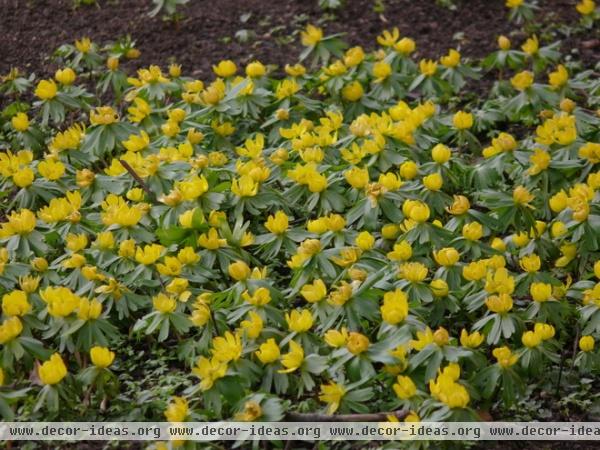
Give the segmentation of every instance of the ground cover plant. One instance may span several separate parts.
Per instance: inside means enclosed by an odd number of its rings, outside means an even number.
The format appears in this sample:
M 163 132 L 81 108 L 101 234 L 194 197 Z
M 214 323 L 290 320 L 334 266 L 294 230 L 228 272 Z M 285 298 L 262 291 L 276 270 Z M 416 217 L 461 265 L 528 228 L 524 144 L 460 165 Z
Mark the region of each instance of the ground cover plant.
M 0 153 L 1 220 L 0 225 L 0 413 L 7 420 L 281 420 L 305 413 L 339 414 L 390 412 L 389 420 L 592 419 L 600 413 L 598 392 L 600 317 L 600 86 L 597 61 L 579 59 L 535 33 L 536 3 L 506 1 L 505 21 L 526 34 L 517 40 L 498 35 L 494 50 L 481 58 L 465 58 L 458 48 L 448 48 L 440 58 L 417 58 L 418 37 L 391 27 L 381 31 L 371 52 L 309 23 L 298 34 L 303 50 L 297 59 L 278 69 L 256 59 L 243 66 L 227 58 L 215 63 L 204 80 L 186 74 L 185 67 L 160 61 L 136 71 L 123 70 L 124 63 L 141 55 L 130 37 L 100 44 L 84 36 L 55 50 L 56 73 L 41 79 L 13 68 L 1 78 Z M 598 11 L 593 1 L 584 0 L 570 5 L 579 15 L 571 34 L 597 35 Z M 178 441 L 157 445 L 194 448 L 195 443 Z M 344 3 L 322 2 L 324 10 L 344 8 Z

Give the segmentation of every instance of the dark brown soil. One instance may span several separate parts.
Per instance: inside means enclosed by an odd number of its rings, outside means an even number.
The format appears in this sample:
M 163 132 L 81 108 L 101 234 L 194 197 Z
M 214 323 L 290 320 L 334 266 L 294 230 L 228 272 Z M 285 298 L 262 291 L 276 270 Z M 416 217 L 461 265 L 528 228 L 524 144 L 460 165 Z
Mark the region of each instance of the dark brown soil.
M 129 33 L 143 54 L 133 65 L 167 64 L 173 60 L 183 65 L 184 73 L 204 77 L 210 76 L 212 64 L 226 57 L 242 64 L 254 59 L 281 67 L 286 63 L 295 62 L 300 52 L 298 29 L 309 23 L 321 23 L 327 33 L 346 32 L 345 40 L 354 45 L 361 45 L 369 49 L 375 47 L 375 38 L 383 29 L 397 26 L 403 35 L 413 37 L 417 42 L 418 56 L 439 57 L 450 48 L 459 46 L 465 56 L 480 57 L 496 48 L 496 37 L 519 28 L 508 21 L 504 0 L 456 0 L 457 11 L 437 6 L 434 0 L 383 0 L 384 12 L 374 12 L 375 0 L 346 0 L 343 8 L 336 11 L 336 17 L 325 16 L 315 0 L 192 0 L 181 10 L 185 16 L 178 24 L 163 21 L 160 17 L 150 18 L 147 14 L 151 7 L 151 0 L 97 0 L 97 6 L 82 6 L 74 8 L 74 0 L 0 0 L 0 74 L 6 73 L 11 67 L 17 67 L 28 73 L 34 72 L 44 76 L 55 69 L 47 57 L 60 45 L 88 35 L 101 45 Z M 579 17 L 573 6 L 577 0 L 545 0 L 537 14 L 538 22 L 575 24 Z M 562 50 L 576 48 L 589 66 L 600 58 L 600 42 L 597 33 L 569 39 Z M 253 30 L 248 42 L 239 42 L 234 35 L 242 29 Z M 244 23 L 240 17 L 250 13 L 250 18 Z

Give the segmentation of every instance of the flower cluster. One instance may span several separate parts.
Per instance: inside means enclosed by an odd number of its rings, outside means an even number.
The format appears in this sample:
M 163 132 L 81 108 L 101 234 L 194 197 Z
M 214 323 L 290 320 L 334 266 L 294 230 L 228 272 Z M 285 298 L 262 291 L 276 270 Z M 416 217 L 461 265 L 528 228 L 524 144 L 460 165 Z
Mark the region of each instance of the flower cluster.
M 438 60 L 414 60 L 416 41 L 394 29 L 381 33 L 376 52 L 348 46 L 311 25 L 301 35 L 306 49 L 299 64 L 285 66 L 284 78 L 270 76 L 271 67 L 255 60 L 242 69 L 229 60 L 216 63 L 212 82 L 186 77 L 179 65 L 147 67 L 128 77 L 118 62 L 135 50 L 130 42 L 106 53 L 86 38 L 57 52 L 64 67 L 53 78 L 35 82 L 15 72 L 2 79 L 1 89 L 21 98 L 0 128 L 0 182 L 4 214 L 0 227 L 1 381 L 15 387 L 41 385 L 37 409 L 56 410 L 117 386 L 125 361 L 120 351 L 124 345 L 144 345 L 148 359 L 163 346 L 176 355 L 191 385 L 163 407 L 166 420 L 177 422 L 189 419 L 280 420 L 298 397 L 309 398 L 302 408 L 323 409 L 328 413 L 407 410 L 410 420 L 476 419 L 479 407 L 501 398 L 509 405 L 565 355 L 560 349 L 576 349 L 569 356 L 579 371 L 599 373 L 597 341 L 600 335 L 600 155 L 597 83 L 592 74 L 564 61 L 555 44 L 544 47 L 534 35 L 515 51 L 507 37 L 499 39 L 499 49 L 481 63 L 468 61 L 454 48 Z M 482 76 L 493 77 L 501 67 L 511 74 L 498 80 L 489 97 L 467 105 L 453 97 Z M 523 2 L 508 1 L 509 8 L 521 8 Z M 314 70 L 303 62 L 313 57 Z

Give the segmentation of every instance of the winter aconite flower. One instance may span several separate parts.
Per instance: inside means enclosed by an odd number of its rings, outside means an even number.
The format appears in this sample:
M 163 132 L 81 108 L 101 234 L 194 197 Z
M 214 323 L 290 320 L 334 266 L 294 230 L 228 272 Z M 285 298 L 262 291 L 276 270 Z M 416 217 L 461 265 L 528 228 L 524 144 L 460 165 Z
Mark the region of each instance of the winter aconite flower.
M 328 404 L 327 414 L 333 414 L 339 409 L 340 403 L 342 399 L 346 393 L 346 391 L 343 385 L 331 381 L 329 384 L 321 385 L 320 390 L 319 400 Z
M 58 89 L 54 81 L 55 80 L 41 80 L 37 85 L 35 90 L 35 94 L 39 99 L 44 100 L 51 100 L 57 95 Z
M 38 375 L 41 382 L 45 385 L 54 385 L 60 382 L 67 374 L 67 368 L 63 361 L 59 353 L 54 353 L 49 360 L 45 362 L 38 367 Z
M 109 350 L 108 348 L 99 346 L 95 346 L 90 349 L 90 357 L 92 362 L 96 367 L 101 368 L 106 368 L 110 366 L 113 362 L 115 357 L 115 353 Z

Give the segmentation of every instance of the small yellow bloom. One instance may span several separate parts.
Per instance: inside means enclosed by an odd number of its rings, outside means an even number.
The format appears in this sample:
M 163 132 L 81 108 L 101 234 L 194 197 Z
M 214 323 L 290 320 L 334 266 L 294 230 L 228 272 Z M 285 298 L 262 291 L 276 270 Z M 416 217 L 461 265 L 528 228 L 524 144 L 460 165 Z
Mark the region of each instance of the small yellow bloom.
M 485 336 L 480 333 L 476 331 L 470 334 L 464 329 L 462 329 L 460 337 L 460 342 L 463 347 L 469 348 L 473 349 L 479 347 L 483 341 Z
M 73 84 L 76 78 L 76 75 L 72 68 L 67 68 L 63 69 L 58 69 L 55 73 L 55 79 L 60 83 L 66 86 Z
M 323 38 L 323 30 L 310 24 L 308 24 L 305 30 L 301 31 L 301 39 L 302 45 L 309 47 L 317 45 Z
M 45 385 L 54 385 L 60 382 L 67 374 L 67 368 L 63 361 L 61 357 L 58 353 L 54 353 L 49 360 L 45 362 L 38 367 L 38 375 L 41 381 Z
M 459 130 L 470 129 L 473 125 L 473 115 L 470 113 L 462 111 L 459 111 L 454 114 L 453 119 L 453 125 Z
M 278 371 L 280 373 L 289 373 L 293 372 L 299 368 L 302 364 L 304 360 L 304 351 L 301 345 L 294 341 L 290 341 L 289 345 L 290 351 L 281 357 L 281 364 L 286 368 Z
M 234 280 L 239 281 L 243 281 L 249 278 L 251 273 L 250 267 L 242 260 L 239 260 L 235 262 L 230 264 L 228 268 L 228 273 Z
M 320 391 L 319 400 L 323 402 L 328 404 L 327 414 L 334 414 L 338 409 L 340 405 L 342 399 L 346 393 L 346 389 L 340 384 L 339 384 L 332 381 L 328 384 L 320 386 Z
M 368 350 L 370 343 L 368 337 L 358 332 L 350 332 L 346 343 L 346 347 L 351 354 L 357 355 L 362 353 Z
M 39 99 L 44 100 L 50 100 L 54 98 L 57 94 L 58 90 L 56 83 L 52 79 L 48 80 L 41 80 L 37 85 L 35 90 L 35 94 Z
M 518 73 L 511 78 L 511 83 L 514 88 L 520 91 L 524 91 L 532 85 L 534 81 L 534 76 L 532 72 L 528 71 L 523 71 Z
M 113 362 L 115 357 L 115 353 L 109 350 L 108 348 L 99 346 L 95 346 L 90 349 L 90 357 L 92 362 L 96 367 L 104 369 L 110 366 Z
M 258 359 L 264 364 L 268 364 L 273 362 L 279 359 L 280 355 L 280 350 L 274 338 L 269 338 L 267 341 L 260 345 L 258 350 L 255 353 Z
M 26 131 L 29 127 L 30 123 L 29 124 L 29 119 L 26 113 L 22 112 L 20 112 L 16 114 L 11 118 L 11 123 L 13 127 L 16 131 L 22 132 Z
M 308 331 L 313 325 L 314 319 L 310 310 L 306 309 L 299 310 L 292 310 L 291 313 L 286 313 L 285 316 L 286 321 L 290 330 L 298 333 L 302 333 Z
M 504 346 L 505 347 L 500 347 L 496 348 L 492 351 L 492 355 L 497 359 L 497 363 L 503 368 L 507 368 L 513 366 L 518 360 L 518 355 L 514 355 L 508 347 Z
M 189 414 L 189 409 L 187 400 L 181 397 L 175 396 L 172 400 L 168 405 L 164 413 L 164 415 L 167 421 L 173 423 L 184 422 Z

